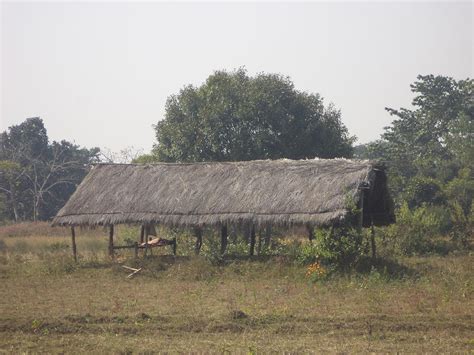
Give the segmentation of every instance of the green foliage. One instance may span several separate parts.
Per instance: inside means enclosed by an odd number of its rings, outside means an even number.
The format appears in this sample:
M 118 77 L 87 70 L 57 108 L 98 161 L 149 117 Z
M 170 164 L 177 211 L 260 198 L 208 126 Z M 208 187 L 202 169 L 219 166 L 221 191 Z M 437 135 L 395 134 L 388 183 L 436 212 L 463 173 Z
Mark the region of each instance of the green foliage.
M 0 194 L 4 197 L 8 218 L 16 221 L 25 220 L 49 219 L 60 209 L 87 173 L 89 165 L 97 160 L 98 148 L 88 150 L 63 140 L 59 142 L 54 141 L 50 143 L 42 120 L 37 117 L 27 119 L 19 125 L 12 126 L 6 131 L 0 134 Z
M 156 155 L 150 154 L 143 154 L 132 160 L 132 163 L 139 164 L 150 164 L 158 162 L 158 159 Z
M 454 243 L 464 248 L 468 247 L 468 241 L 472 236 L 472 206 L 474 194 L 474 182 L 473 178 L 474 164 L 474 80 L 469 79 L 457 81 L 450 77 L 427 75 L 419 77 L 410 87 L 414 94 L 413 109 L 402 108 L 398 110 L 386 108 L 395 119 L 382 136 L 382 139 L 356 148 L 356 156 L 360 158 L 380 159 L 386 161 L 389 167 L 389 187 L 398 208 L 397 224 L 382 233 L 397 241 L 397 252 L 404 254 L 415 254 L 446 250 L 435 237 L 448 233 Z
M 428 75 L 424 76 L 420 75 L 410 87 L 415 96 L 412 102 L 414 109 L 402 108 L 398 110 L 389 108 L 386 110 L 395 118 L 391 125 L 386 128 L 381 140 L 376 141 L 356 148 L 357 157 L 363 158 L 380 159 L 388 162 L 390 188 L 400 207 L 406 190 L 415 188 L 410 180 L 416 177 L 419 179 L 432 178 L 442 185 L 456 177 L 459 170 L 467 168 L 472 169 L 474 160 L 474 142 L 472 138 L 474 134 L 474 81 L 470 79 L 457 81 L 449 77 Z M 414 200 L 409 206 L 414 207 L 428 201 L 423 198 L 418 201 Z
M 412 209 L 410 209 L 406 201 L 397 212 L 397 224 L 390 226 L 386 229 L 387 236 L 392 242 L 394 246 L 393 250 L 398 254 L 407 255 L 416 255 L 434 252 L 438 249 L 437 238 L 448 231 L 451 225 L 449 211 L 443 208 L 425 205 Z
M 372 160 L 375 159 L 379 159 L 386 160 L 388 156 L 388 143 L 383 140 L 377 140 L 366 144 L 362 144 L 354 147 L 354 157 L 358 159 L 368 159 Z
M 5 195 L 0 193 L 0 225 L 5 222 L 8 221 L 9 217 L 7 205 L 7 201 L 5 197 Z
M 317 244 L 311 243 L 307 243 L 305 244 L 299 245 L 298 251 L 296 255 L 295 256 L 296 262 L 301 265 L 307 265 L 315 262 L 322 256 L 321 253 L 320 249 Z
M 422 177 L 418 176 L 411 179 L 408 184 L 406 188 L 403 196 L 409 207 L 412 208 L 425 204 L 436 205 L 440 205 L 444 204 L 446 200 L 442 190 L 441 182 L 429 177 Z
M 300 245 L 296 258 L 297 263 L 303 265 L 310 264 L 319 261 L 326 265 L 333 265 L 344 268 L 353 265 L 363 253 L 362 243 L 363 237 L 363 233 L 355 228 L 345 226 L 335 227 L 323 229 L 316 229 L 314 233 L 315 237 L 312 243 Z
M 199 87 L 187 86 L 176 95 L 170 96 L 167 101 L 165 118 L 155 126 L 157 142 L 153 152 L 159 161 L 175 161 L 179 162 L 198 161 L 230 161 L 260 159 L 273 159 L 285 157 L 294 159 L 319 157 L 327 158 L 352 156 L 352 139 L 341 121 L 340 112 L 331 105 L 325 107 L 322 98 L 317 94 L 309 94 L 296 90 L 289 78 L 274 74 L 259 74 L 251 78 L 243 68 L 232 72 L 218 71 L 208 77 L 205 83 Z
M 360 230 L 346 226 L 329 228 L 328 230 L 320 230 L 315 234 L 316 244 L 319 249 L 319 253 L 323 259 L 327 260 L 327 262 L 344 267 L 352 266 L 363 252 L 362 245 L 363 236 Z
M 457 160 L 462 163 L 460 156 L 464 154 L 464 149 L 472 144 L 463 144 L 472 139 L 472 123 L 474 112 L 474 103 L 472 99 L 474 92 L 474 81 L 470 79 L 457 81 L 448 77 L 429 75 L 425 76 L 418 76 L 418 81 L 411 85 L 411 89 L 416 95 L 413 101 L 414 110 L 402 109 L 398 110 L 387 108 L 388 112 L 396 118 L 386 130 L 383 137 L 388 146 L 388 152 L 393 164 L 398 169 L 398 173 L 408 177 L 419 175 L 435 177 L 445 169 L 446 162 Z
M 471 169 L 461 169 L 457 177 L 452 180 L 446 184 L 445 192 L 449 200 L 452 204 L 458 204 L 462 209 L 465 215 L 469 215 L 471 212 L 471 207 L 474 196 L 474 181 L 471 175 Z
M 460 243 L 462 247 L 467 248 L 469 239 L 473 237 L 474 227 L 474 201 L 472 202 L 468 213 L 467 214 L 462 205 L 456 201 L 451 205 L 450 213 L 451 211 L 451 218 L 453 227 L 450 232 L 451 238 L 456 242 Z

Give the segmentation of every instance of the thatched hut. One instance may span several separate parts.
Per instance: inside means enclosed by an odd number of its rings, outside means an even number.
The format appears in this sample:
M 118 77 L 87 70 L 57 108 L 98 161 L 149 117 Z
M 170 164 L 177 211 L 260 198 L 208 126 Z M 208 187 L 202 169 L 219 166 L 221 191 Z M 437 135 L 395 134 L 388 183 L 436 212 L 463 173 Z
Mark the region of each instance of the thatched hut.
M 204 226 L 209 226 L 246 225 L 256 226 L 269 225 L 305 225 L 309 227 L 338 224 L 346 222 L 359 224 L 363 226 L 390 224 L 394 220 L 392 204 L 388 191 L 384 166 L 376 162 L 339 159 L 290 160 L 282 159 L 239 162 L 177 163 L 162 163 L 150 165 L 126 164 L 99 164 L 93 168 L 54 219 L 53 225 L 72 226 L 111 226 L 122 223 L 148 225 L 159 224 L 171 226 L 193 227 L 197 230 Z M 357 219 L 351 213 L 351 205 L 356 206 L 363 212 Z

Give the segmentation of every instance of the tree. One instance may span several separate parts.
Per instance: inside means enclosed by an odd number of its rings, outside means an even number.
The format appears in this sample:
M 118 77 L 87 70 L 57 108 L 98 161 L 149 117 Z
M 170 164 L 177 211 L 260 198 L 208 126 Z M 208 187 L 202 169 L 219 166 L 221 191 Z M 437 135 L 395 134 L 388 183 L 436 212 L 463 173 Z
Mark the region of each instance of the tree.
M 21 179 L 25 171 L 18 163 L 8 160 L 2 160 L 0 163 L 0 190 L 4 196 L 3 200 L 8 201 L 9 205 L 10 204 L 13 215 L 15 221 L 19 221 L 19 214 L 18 210 L 19 200 L 18 192 Z
M 28 157 L 28 163 L 29 169 L 27 169 L 25 175 L 28 181 L 28 188 L 33 200 L 32 206 L 33 210 L 32 215 L 35 222 L 40 216 L 46 219 L 55 214 L 60 207 L 64 204 L 88 171 L 90 163 L 94 161 L 99 149 L 93 149 L 90 151 L 86 149 L 79 149 L 79 147 L 64 140 L 58 143 L 54 141 L 48 148 L 48 153 L 44 159 L 32 157 Z M 39 209 L 44 205 L 43 212 Z
M 205 83 L 199 87 L 187 86 L 176 95 L 170 96 L 167 101 L 165 118 L 155 126 L 157 142 L 152 153 L 160 161 L 230 161 L 285 158 L 298 159 L 319 157 L 323 158 L 348 157 L 352 156 L 352 145 L 354 138 L 350 137 L 346 128 L 341 121 L 341 113 L 332 105 L 324 106 L 322 98 L 317 94 L 309 94 L 296 90 L 289 78 L 274 74 L 259 74 L 254 77 L 248 76 L 246 70 L 242 68 L 232 72 L 218 71 L 208 77 Z
M 0 192 L 6 197 L 8 208 L 16 222 L 20 219 L 47 219 L 54 215 L 74 191 L 87 172 L 89 165 L 97 160 L 98 148 L 94 148 L 90 150 L 79 147 L 66 141 L 49 143 L 47 133 L 42 120 L 36 117 L 27 119 L 23 123 L 11 127 L 0 135 Z
M 129 146 L 119 151 L 118 153 L 106 148 L 101 149 L 99 156 L 99 159 L 104 163 L 117 163 L 126 164 L 135 162 L 135 161 L 145 154 L 143 154 L 143 149 L 132 147 L 134 146 Z
M 404 253 L 425 252 L 433 249 L 434 243 L 432 239 L 449 231 L 452 241 L 459 242 L 465 248 L 472 233 L 474 221 L 473 197 L 474 193 L 474 82 L 471 78 L 457 81 L 450 77 L 428 75 L 419 77 L 410 87 L 415 96 L 412 108 L 386 109 L 395 119 L 379 140 L 356 148 L 356 155 L 360 158 L 381 159 L 389 165 L 389 187 L 398 207 L 397 224 L 389 229 L 389 234 L 398 240 Z
M 444 180 L 452 178 L 463 163 L 467 163 L 469 158 L 474 156 L 473 150 L 474 124 L 474 81 L 470 79 L 457 81 L 449 77 L 428 75 L 424 76 L 419 75 L 417 81 L 411 85 L 411 89 L 416 95 L 412 103 L 415 109 L 411 110 L 403 108 L 397 110 L 390 108 L 385 109 L 392 115 L 396 117 L 391 126 L 387 127 L 382 137 L 387 142 L 389 154 L 393 163 L 406 178 L 417 174 L 439 178 Z M 458 166 L 453 166 L 454 162 Z
M 407 195 L 405 190 L 413 188 L 412 178 L 439 180 L 440 186 L 454 179 L 464 168 L 474 172 L 474 81 L 470 79 L 457 81 L 449 77 L 428 75 L 424 76 L 420 75 L 410 87 L 415 96 L 413 103 L 413 109 L 402 108 L 398 109 L 385 108 L 395 118 L 391 125 L 386 127 L 381 139 L 355 148 L 355 153 L 358 158 L 379 159 L 386 161 L 390 168 L 389 173 L 390 188 L 399 205 Z

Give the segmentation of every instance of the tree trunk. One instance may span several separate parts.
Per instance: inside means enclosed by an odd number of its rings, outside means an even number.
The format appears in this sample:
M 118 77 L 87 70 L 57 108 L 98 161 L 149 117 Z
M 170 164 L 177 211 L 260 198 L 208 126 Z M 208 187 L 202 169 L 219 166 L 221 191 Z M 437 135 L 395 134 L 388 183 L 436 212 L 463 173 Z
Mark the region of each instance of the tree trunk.
M 13 205 L 13 209 L 15 222 L 18 222 L 19 220 L 18 211 L 16 205 Z
M 39 212 L 40 201 L 40 197 L 39 196 L 35 198 L 34 213 L 34 221 L 36 221 L 38 220 Z
M 33 200 L 33 221 L 36 221 L 37 217 L 36 206 L 36 198 L 34 195 Z
M 10 182 L 10 203 L 11 203 L 14 215 L 15 222 L 17 222 L 19 221 L 19 217 L 17 203 L 16 189 L 14 184 Z

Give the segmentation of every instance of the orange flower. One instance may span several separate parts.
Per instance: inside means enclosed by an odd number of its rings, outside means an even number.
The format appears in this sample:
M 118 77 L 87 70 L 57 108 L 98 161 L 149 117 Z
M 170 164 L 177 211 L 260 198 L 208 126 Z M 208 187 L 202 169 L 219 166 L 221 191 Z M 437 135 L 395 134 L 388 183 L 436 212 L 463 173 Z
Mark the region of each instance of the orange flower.
M 317 261 L 308 266 L 306 273 L 307 278 L 308 277 L 311 277 L 312 275 L 316 275 L 319 277 L 321 277 L 325 275 L 326 273 L 326 271 L 324 267 Z

